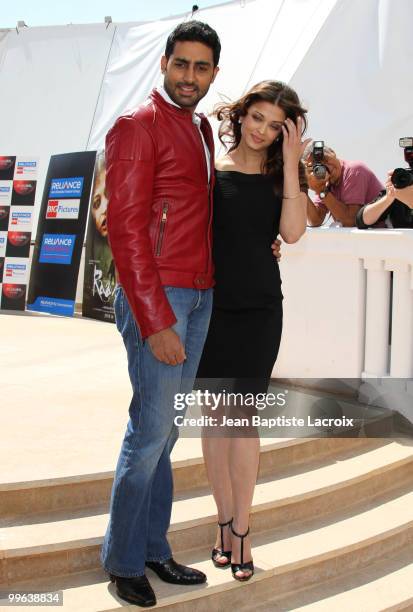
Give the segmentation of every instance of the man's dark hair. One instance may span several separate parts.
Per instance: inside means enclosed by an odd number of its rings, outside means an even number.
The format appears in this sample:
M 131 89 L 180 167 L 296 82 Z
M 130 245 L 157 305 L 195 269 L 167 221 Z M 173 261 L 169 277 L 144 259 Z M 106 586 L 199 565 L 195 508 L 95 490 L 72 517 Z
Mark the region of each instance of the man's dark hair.
M 199 42 L 211 48 L 213 52 L 214 67 L 218 66 L 221 48 L 221 44 L 218 36 L 215 30 L 205 23 L 193 20 L 179 24 L 171 33 L 168 37 L 165 50 L 165 55 L 167 59 L 174 53 L 174 47 L 176 42 Z

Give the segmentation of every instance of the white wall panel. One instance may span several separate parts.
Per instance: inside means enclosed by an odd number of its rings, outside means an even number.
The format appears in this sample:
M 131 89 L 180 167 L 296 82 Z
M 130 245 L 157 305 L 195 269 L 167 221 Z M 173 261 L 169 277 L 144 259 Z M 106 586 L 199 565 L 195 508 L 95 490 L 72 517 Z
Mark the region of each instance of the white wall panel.
M 413 72 L 409 67 L 413 52 L 413 38 L 409 30 L 413 21 L 413 3 L 409 0 L 362 0 L 340 0 L 330 14 L 291 80 L 291 85 L 301 93 L 309 109 L 310 125 L 309 134 L 316 139 L 323 139 L 344 159 L 365 161 L 383 182 L 389 169 L 405 165 L 402 152 L 398 145 L 399 136 L 413 136 L 413 114 L 411 100 L 413 89 Z
M 103 25 L 65 26 L 37 28 L 23 28 L 18 32 L 10 30 L 6 39 L 6 46 L 0 66 L 0 154 L 32 155 L 40 158 L 39 178 L 36 199 L 36 208 L 40 204 L 44 180 L 50 155 L 57 153 L 85 150 L 87 143 L 115 26 L 107 28 Z

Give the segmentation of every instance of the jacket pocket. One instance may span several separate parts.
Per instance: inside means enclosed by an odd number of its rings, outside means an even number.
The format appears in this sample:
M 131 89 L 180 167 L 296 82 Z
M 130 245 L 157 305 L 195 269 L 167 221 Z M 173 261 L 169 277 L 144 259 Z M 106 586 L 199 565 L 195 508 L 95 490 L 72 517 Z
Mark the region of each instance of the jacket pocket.
M 166 202 L 164 202 L 162 208 L 161 218 L 160 218 L 158 235 L 156 243 L 155 254 L 156 256 L 160 256 L 162 251 L 162 246 L 164 238 L 168 216 L 169 204 Z

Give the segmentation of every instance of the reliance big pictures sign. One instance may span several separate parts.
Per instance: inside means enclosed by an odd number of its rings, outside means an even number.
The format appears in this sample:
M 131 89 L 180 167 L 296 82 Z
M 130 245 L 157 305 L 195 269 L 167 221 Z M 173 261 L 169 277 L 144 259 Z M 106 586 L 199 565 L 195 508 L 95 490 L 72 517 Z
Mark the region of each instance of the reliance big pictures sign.
M 31 310 L 69 316 L 74 314 L 76 290 L 85 231 L 96 151 L 83 152 L 57 155 L 51 157 L 44 189 L 31 272 L 27 308 Z

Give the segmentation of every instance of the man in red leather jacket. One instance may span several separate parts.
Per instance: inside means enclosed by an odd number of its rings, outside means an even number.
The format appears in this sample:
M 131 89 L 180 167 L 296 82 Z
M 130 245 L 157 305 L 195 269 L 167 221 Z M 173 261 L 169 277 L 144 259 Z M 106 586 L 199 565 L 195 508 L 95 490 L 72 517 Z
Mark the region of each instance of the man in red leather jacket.
M 109 239 L 117 271 L 119 284 L 115 296 L 116 323 L 127 350 L 129 374 L 133 390 L 128 423 L 117 466 L 112 492 L 109 523 L 102 550 L 102 563 L 115 583 L 118 595 L 129 602 L 143 606 L 156 605 L 155 595 L 145 575 L 145 567 L 150 567 L 162 580 L 183 585 L 204 582 L 207 578 L 201 571 L 175 563 L 166 536 L 170 521 L 173 491 L 170 453 L 178 436 L 174 403 L 174 394 L 191 392 L 208 327 L 212 303 L 213 269 L 211 249 L 212 197 L 214 174 L 214 151 L 212 130 L 206 118 L 195 113 L 197 104 L 206 94 L 218 71 L 220 43 L 216 32 L 206 24 L 193 21 L 178 25 L 169 37 L 161 64 L 165 85 L 151 93 L 149 99 L 136 110 L 119 118 L 106 138 L 106 187 L 109 199 L 107 218 Z

